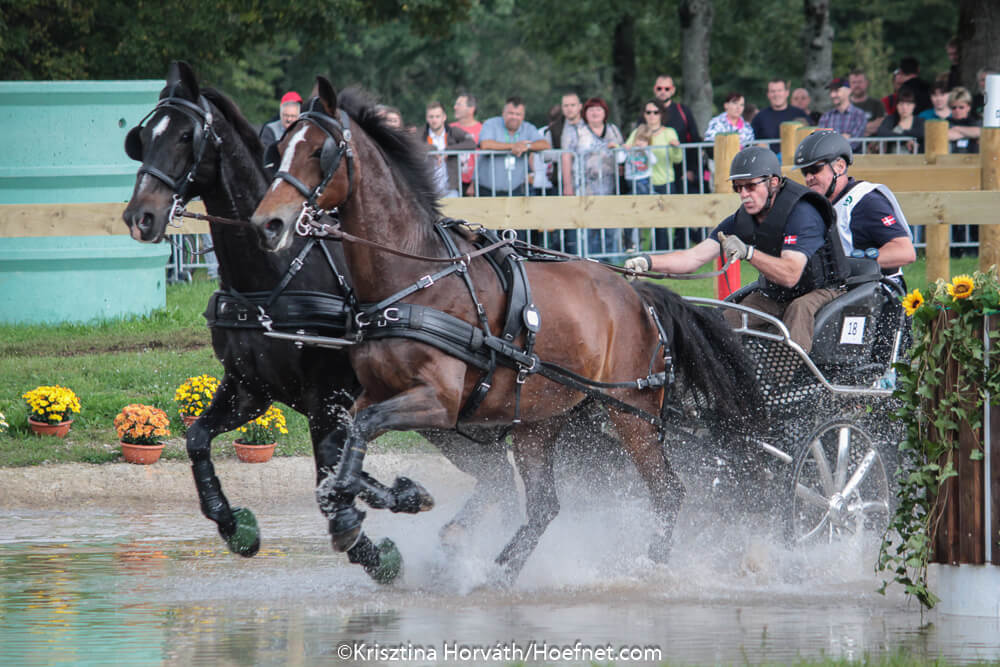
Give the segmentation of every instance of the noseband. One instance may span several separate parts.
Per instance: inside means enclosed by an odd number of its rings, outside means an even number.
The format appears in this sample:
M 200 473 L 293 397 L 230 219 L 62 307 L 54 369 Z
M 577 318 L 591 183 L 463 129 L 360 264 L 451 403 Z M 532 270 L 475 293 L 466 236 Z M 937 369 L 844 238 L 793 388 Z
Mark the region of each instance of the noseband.
M 317 200 L 337 172 L 342 160 L 346 156 L 348 187 L 345 202 L 351 197 L 354 187 L 354 152 L 349 143 L 352 136 L 349 117 L 344 110 L 339 109 L 339 120 L 331 116 L 320 108 L 319 100 L 315 98 L 309 102 L 309 109 L 301 114 L 295 122 L 310 121 L 327 135 L 320 152 L 320 165 L 323 176 L 319 184 L 311 189 L 299 179 L 287 171 L 277 171 L 275 178 L 284 180 L 297 190 L 306 200 L 303 205 L 303 212 L 296 224 L 297 231 L 307 229 L 309 222 L 317 220 L 324 215 L 336 215 L 337 208 L 327 211 L 319 209 Z M 277 142 L 269 146 L 265 158 L 265 163 L 278 164 Z M 291 130 L 290 126 L 285 134 Z
M 216 149 L 222 144 L 222 140 L 212 127 L 213 117 L 208 103 L 204 96 L 199 96 L 197 104 L 183 98 L 171 95 L 162 100 L 134 127 L 128 133 L 125 140 L 125 152 L 131 159 L 142 162 L 137 174 L 148 173 L 168 186 L 175 194 L 175 207 L 183 208 L 188 198 L 186 194 L 190 184 L 194 182 L 197 170 L 201 164 L 207 147 L 206 136 L 210 138 L 212 144 Z M 159 168 L 147 164 L 143 158 L 141 135 L 143 124 L 161 108 L 180 111 L 194 121 L 192 144 L 194 159 L 192 164 L 185 174 L 176 180 Z

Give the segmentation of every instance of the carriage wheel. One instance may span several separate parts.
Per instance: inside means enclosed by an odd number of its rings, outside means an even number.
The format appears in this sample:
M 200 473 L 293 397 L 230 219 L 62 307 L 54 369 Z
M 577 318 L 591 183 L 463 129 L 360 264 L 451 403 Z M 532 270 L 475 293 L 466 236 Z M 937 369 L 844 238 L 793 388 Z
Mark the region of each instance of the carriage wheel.
M 885 456 L 890 446 L 881 452 L 878 442 L 864 429 L 848 419 L 838 418 L 824 423 L 813 431 L 796 457 L 792 479 L 789 523 L 787 527 L 789 540 L 793 544 L 824 542 L 832 543 L 863 531 L 884 531 L 889 522 L 892 500 Z

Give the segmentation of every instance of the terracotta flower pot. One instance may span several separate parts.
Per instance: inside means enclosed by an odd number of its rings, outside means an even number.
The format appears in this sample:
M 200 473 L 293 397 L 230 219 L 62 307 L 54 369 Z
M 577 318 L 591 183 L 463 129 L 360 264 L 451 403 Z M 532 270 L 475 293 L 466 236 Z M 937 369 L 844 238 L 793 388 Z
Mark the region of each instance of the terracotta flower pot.
M 158 461 L 165 445 L 161 443 L 157 445 L 142 445 L 120 442 L 123 455 L 126 461 L 130 463 L 148 465 Z
M 262 463 L 268 461 L 272 458 L 276 443 L 272 443 L 263 445 L 256 445 L 244 444 L 234 440 L 234 446 L 237 456 L 241 461 L 249 463 Z
M 200 417 L 198 416 L 182 415 L 181 418 L 183 423 L 185 427 L 189 427 Z
M 53 424 L 44 422 L 37 421 L 29 417 L 29 425 L 31 429 L 35 434 L 48 436 L 65 437 L 71 428 L 72 419 Z

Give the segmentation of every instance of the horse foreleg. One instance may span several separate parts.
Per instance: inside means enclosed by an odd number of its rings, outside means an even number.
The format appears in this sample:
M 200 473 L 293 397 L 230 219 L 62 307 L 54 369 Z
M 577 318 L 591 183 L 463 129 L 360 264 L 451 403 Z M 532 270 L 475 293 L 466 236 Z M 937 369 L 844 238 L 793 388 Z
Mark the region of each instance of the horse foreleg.
M 534 550 L 547 527 L 556 516 L 560 510 L 553 473 L 554 440 L 562 425 L 560 420 L 550 420 L 542 424 L 535 424 L 515 429 L 513 433 L 513 447 L 515 462 L 524 484 L 526 501 L 527 523 L 521 526 L 494 562 L 503 567 L 508 581 L 513 582 Z
M 685 494 L 684 485 L 671 466 L 658 440 L 656 427 L 635 416 L 611 411 L 610 416 L 622 437 L 623 444 L 647 486 L 653 507 L 659 523 L 649 548 L 649 557 L 656 562 L 667 563 L 672 547 L 672 534 Z
M 244 508 L 231 508 L 223 492 L 211 459 L 211 441 L 220 434 L 232 430 L 264 412 L 270 402 L 267 398 L 250 394 L 227 374 L 221 382 L 209 407 L 187 430 L 186 445 L 202 513 L 216 524 L 220 533 L 230 550 L 242 556 L 251 557 L 259 551 L 259 531 L 254 513 Z
M 375 575 L 382 563 L 399 558 L 398 551 L 390 540 L 385 540 L 376 548 L 360 530 L 365 514 L 354 505 L 358 496 L 400 511 L 429 509 L 434 501 L 423 487 L 409 479 L 390 488 L 375 484 L 373 479 L 362 471 L 368 440 L 381 431 L 441 425 L 448 417 L 448 410 L 436 399 L 437 393 L 428 387 L 417 387 L 380 403 L 366 406 L 362 397 L 355 405 L 359 409 L 354 419 L 345 419 L 323 439 L 321 447 L 324 452 L 340 451 L 335 471 L 327 468 L 327 474 L 320 480 L 316 490 L 317 501 L 328 523 L 332 546 L 337 551 L 347 551 L 352 562 L 360 562 L 376 580 L 381 580 Z

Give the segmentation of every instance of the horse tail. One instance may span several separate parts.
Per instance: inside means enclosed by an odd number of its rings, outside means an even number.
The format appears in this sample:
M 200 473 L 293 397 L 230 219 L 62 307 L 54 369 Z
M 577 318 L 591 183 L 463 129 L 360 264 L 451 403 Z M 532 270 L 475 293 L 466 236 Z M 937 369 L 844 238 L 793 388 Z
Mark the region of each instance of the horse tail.
M 643 301 L 654 309 L 668 335 L 676 374 L 683 391 L 687 391 L 705 412 L 728 422 L 735 428 L 751 425 L 764 417 L 764 402 L 752 359 L 745 354 L 739 338 L 716 310 L 692 305 L 674 292 L 660 285 L 638 280 L 632 285 Z

